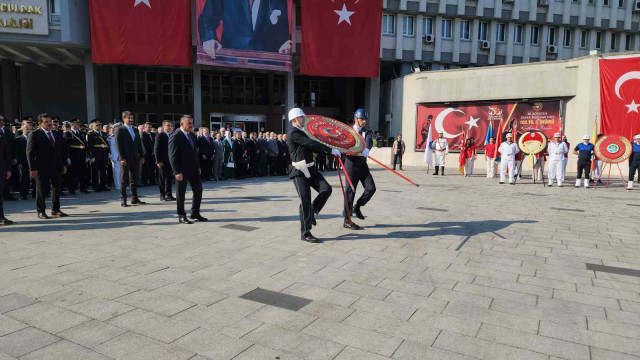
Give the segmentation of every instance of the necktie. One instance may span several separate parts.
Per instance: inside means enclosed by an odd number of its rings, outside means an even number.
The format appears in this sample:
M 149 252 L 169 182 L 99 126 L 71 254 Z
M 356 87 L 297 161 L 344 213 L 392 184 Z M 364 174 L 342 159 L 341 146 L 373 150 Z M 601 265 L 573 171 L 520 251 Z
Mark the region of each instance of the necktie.
M 55 149 L 55 141 L 53 137 L 51 132 L 47 132 L 48 137 L 51 144 Z
M 249 10 L 251 13 L 253 5 L 254 1 L 255 0 L 249 0 Z
M 193 147 L 194 147 L 192 140 L 189 134 L 188 133 L 184 135 L 186 136 L 188 141 L 192 148 Z

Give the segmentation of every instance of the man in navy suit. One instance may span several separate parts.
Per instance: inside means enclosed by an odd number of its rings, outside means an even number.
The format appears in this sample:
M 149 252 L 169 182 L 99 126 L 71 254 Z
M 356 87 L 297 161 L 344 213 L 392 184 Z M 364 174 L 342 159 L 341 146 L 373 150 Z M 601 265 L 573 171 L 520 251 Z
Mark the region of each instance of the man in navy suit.
M 180 122 L 180 128 L 173 133 L 169 140 L 169 159 L 177 184 L 176 196 L 177 198 L 177 211 L 180 223 L 187 224 L 193 223 L 187 218 L 184 207 L 187 182 L 191 185 L 193 196 L 190 218 L 199 221 L 205 221 L 209 220 L 200 215 L 200 206 L 203 188 L 200 177 L 201 173 L 200 162 L 198 156 L 197 139 L 193 133 L 193 118 L 189 115 L 182 115 Z
M 291 37 L 289 26 L 288 5 L 287 0 L 207 0 L 198 22 L 198 28 L 201 42 L 206 53 L 215 59 L 216 52 L 223 48 L 272 52 L 291 54 Z M 216 32 L 222 22 L 223 25 L 222 35 L 220 39 Z

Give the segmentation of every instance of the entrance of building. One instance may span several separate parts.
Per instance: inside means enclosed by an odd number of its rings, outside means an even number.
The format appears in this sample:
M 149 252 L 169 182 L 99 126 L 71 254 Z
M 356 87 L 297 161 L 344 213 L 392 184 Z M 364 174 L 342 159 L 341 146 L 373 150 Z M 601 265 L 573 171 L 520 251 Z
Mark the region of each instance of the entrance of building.
M 267 119 L 265 115 L 245 115 L 233 114 L 211 113 L 210 116 L 210 126 L 211 130 L 217 130 L 221 128 L 226 128 L 228 124 L 233 129 L 240 129 L 249 133 L 264 131 Z

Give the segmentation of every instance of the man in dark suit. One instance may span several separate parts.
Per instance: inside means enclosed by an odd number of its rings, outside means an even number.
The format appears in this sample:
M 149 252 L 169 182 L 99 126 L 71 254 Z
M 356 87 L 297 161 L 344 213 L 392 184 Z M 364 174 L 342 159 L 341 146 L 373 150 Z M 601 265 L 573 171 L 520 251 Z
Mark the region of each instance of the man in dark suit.
M 93 189 L 97 192 L 106 191 L 111 191 L 107 186 L 107 168 L 109 165 L 109 155 L 110 151 L 107 138 L 107 134 L 102 132 L 101 120 L 97 119 L 93 119 L 91 122 L 92 131 L 87 134 L 87 144 L 91 157 L 91 176 Z
M 288 137 L 287 141 L 291 154 L 293 168 L 289 174 L 289 177 L 293 182 L 301 202 L 299 210 L 300 214 L 301 230 L 301 240 L 313 243 L 317 243 L 322 242 L 311 234 L 312 226 L 316 225 L 315 215 L 321 211 L 332 192 L 331 186 L 318 171 L 313 160 L 313 153 L 321 153 L 339 155 L 339 152 L 309 138 L 302 129 L 305 123 L 305 114 L 299 107 L 289 110 L 288 117 L 292 125 L 288 133 Z M 311 199 L 311 188 L 317 191 L 318 194 L 312 203 Z
M 173 177 L 172 170 L 169 158 L 169 153 L 168 146 L 170 137 L 173 132 L 173 122 L 169 121 L 163 121 L 163 131 L 156 136 L 154 144 L 154 153 L 158 170 L 158 178 L 160 194 L 160 201 L 176 201 L 172 194 L 172 181 Z
M 120 166 L 120 184 L 121 206 L 128 207 L 127 200 L 127 183 L 130 183 L 132 198 L 131 204 L 137 204 L 142 205 L 146 203 L 139 200 L 137 190 L 139 169 L 140 165 L 145 163 L 145 151 L 139 131 L 134 125 L 134 119 L 133 114 L 129 111 L 123 111 L 122 116 L 124 126 L 120 126 L 115 133 L 115 140 L 119 158 Z
M 249 136 L 250 137 L 245 139 L 245 146 L 249 158 L 248 171 L 248 176 L 253 177 L 257 176 L 257 152 L 256 133 L 252 132 Z
M 15 138 L 15 134 L 5 127 L 5 120 L 4 116 L 0 115 L 0 136 L 4 137 L 4 141 L 5 151 L 7 151 L 11 160 L 7 166 L 10 172 L 14 158 L 13 154 L 13 143 Z M 9 182 L 4 182 L 6 183 L 3 189 L 3 196 L 5 201 L 11 201 L 16 200 L 11 194 Z
M 16 159 L 18 172 L 12 175 L 19 178 L 19 184 L 20 200 L 26 200 L 32 184 L 32 179 L 30 178 L 28 161 L 26 152 L 28 135 L 31 133 L 33 127 L 30 121 L 24 121 L 21 128 L 22 134 L 16 137 L 14 141 L 14 151 L 13 153 Z M 34 198 L 36 193 L 32 192 Z M 35 185 L 33 190 L 35 191 Z
M 288 5 L 287 0 L 207 0 L 198 21 L 198 28 L 204 51 L 214 59 L 217 51 L 222 48 L 241 49 L 271 52 L 277 52 L 283 54 L 291 54 L 291 38 L 289 27 Z M 221 38 L 216 34 L 221 21 L 224 25 Z
M 140 133 L 145 151 L 145 161 L 142 167 L 142 183 L 146 186 L 155 184 L 154 167 L 155 162 L 153 158 L 154 156 L 154 140 L 151 131 L 152 127 L 151 123 L 146 122 L 143 127 L 143 131 Z
M 209 134 L 209 129 L 204 126 L 201 130 L 201 136 L 198 137 L 197 141 L 199 158 L 201 166 L 201 180 L 203 181 L 210 180 L 213 172 L 213 160 L 215 152 L 215 146 L 213 142 L 213 138 Z
M 51 118 L 48 114 L 39 114 L 38 119 L 40 129 L 30 133 L 27 142 L 27 148 L 26 152 L 30 171 L 30 176 L 36 180 L 36 191 L 37 193 L 36 202 L 38 218 L 43 219 L 50 219 L 45 211 L 46 209 L 45 198 L 51 187 L 52 215 L 63 217 L 68 215 L 60 211 L 60 195 L 62 175 L 66 173 L 67 169 L 65 165 L 65 143 L 63 138 L 60 134 L 53 130 L 53 126 Z
M 88 182 L 85 176 L 85 168 L 87 164 L 86 162 L 89 154 L 86 144 L 86 136 L 80 130 L 80 119 L 76 118 L 71 121 L 71 129 L 63 134 L 67 148 L 66 152 L 69 160 L 67 163 L 68 167 L 69 184 L 69 191 L 71 195 L 75 194 L 76 189 L 80 188 L 80 192 L 84 193 L 88 193 L 87 188 Z
M 180 122 L 180 128 L 173 133 L 169 140 L 169 157 L 172 169 L 177 182 L 177 213 L 179 217 L 179 222 L 185 224 L 192 224 L 192 222 L 187 218 L 184 207 L 187 183 L 189 183 L 193 192 L 193 197 L 190 218 L 199 221 L 205 221 L 209 220 L 200 215 L 200 205 L 202 197 L 202 184 L 200 178 L 201 172 L 200 163 L 198 158 L 197 139 L 192 133 L 193 129 L 193 118 L 189 115 L 182 115 Z
M 5 190 L 5 186 L 8 187 L 7 180 L 11 179 L 12 155 L 11 149 L 9 145 L 13 138 L 4 132 L 0 130 L 0 195 L 3 194 Z M 4 197 L 0 196 L 0 224 L 7 225 L 13 224 L 13 222 L 5 217 L 3 205 Z M 4 119 L 2 116 L 2 127 L 4 127 Z

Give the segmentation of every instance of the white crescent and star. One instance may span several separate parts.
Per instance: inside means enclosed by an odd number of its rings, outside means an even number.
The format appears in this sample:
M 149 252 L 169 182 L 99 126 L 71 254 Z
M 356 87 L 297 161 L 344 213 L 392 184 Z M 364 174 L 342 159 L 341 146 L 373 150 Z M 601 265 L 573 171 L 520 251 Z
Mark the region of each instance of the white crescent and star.
M 621 100 L 625 100 L 620 96 L 620 89 L 624 83 L 630 80 L 640 80 L 640 71 L 631 71 L 626 73 L 619 77 L 615 84 L 615 88 L 614 88 L 616 96 Z M 636 104 L 634 100 L 632 100 L 631 104 L 625 105 L 628 109 L 627 113 L 634 112 L 639 113 L 638 108 L 640 104 Z
M 144 4 L 150 8 L 151 8 L 150 0 L 135 0 L 134 7 L 135 7 L 140 4 Z
M 474 127 L 478 127 L 477 122 L 481 119 L 479 118 L 475 118 L 472 116 L 471 115 L 469 121 L 465 122 L 465 124 L 468 124 L 470 129 Z
M 454 135 L 446 132 L 443 125 L 445 118 L 449 113 L 454 112 L 458 112 L 464 114 L 464 112 L 458 109 L 454 108 L 447 108 L 438 114 L 435 120 L 435 128 L 437 133 L 442 133 L 444 138 L 454 138 L 462 134 L 462 132 Z
M 338 24 L 343 23 L 341 22 L 346 22 L 350 25 L 351 25 L 350 16 L 351 16 L 355 13 L 354 11 L 350 11 L 346 8 L 346 4 L 343 3 L 343 6 L 341 10 L 334 10 L 335 13 L 339 15 Z M 141 0 L 135 0 L 138 1 L 143 1 Z

